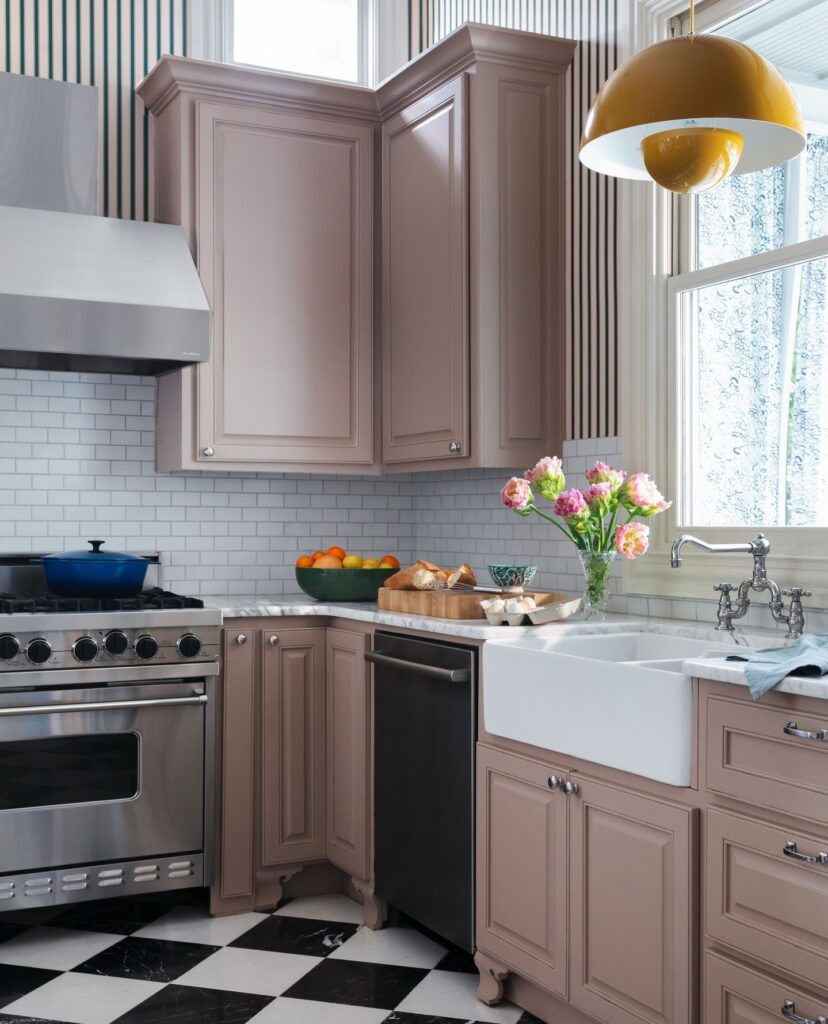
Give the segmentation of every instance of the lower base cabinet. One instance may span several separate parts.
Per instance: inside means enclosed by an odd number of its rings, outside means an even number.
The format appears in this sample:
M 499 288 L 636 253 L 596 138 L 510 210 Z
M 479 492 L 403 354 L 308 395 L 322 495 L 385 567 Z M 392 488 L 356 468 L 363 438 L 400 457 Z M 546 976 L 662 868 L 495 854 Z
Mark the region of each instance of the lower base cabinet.
M 695 943 L 696 809 L 646 796 L 549 764 L 544 764 L 478 745 L 478 945 L 483 966 L 494 976 L 514 972 L 606 1024 L 689 1024 L 696 1019 Z
M 704 1024 L 776 1024 L 786 1019 L 797 1024 L 821 1024 L 828 1019 L 828 1001 L 768 975 L 738 964 L 718 954 L 707 952 L 704 967 Z

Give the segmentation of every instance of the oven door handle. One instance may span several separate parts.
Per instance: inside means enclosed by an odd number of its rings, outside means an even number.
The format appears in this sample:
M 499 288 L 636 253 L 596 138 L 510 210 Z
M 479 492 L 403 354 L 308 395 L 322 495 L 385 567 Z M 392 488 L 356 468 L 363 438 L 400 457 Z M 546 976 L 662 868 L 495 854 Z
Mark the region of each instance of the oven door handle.
M 0 708 L 0 717 L 39 714 L 56 714 L 95 711 L 114 711 L 118 710 L 165 706 L 199 705 L 208 703 L 208 696 L 204 694 L 199 694 L 188 697 L 166 698 L 152 698 L 144 700 L 112 701 L 66 704 L 52 704 L 18 707 Z

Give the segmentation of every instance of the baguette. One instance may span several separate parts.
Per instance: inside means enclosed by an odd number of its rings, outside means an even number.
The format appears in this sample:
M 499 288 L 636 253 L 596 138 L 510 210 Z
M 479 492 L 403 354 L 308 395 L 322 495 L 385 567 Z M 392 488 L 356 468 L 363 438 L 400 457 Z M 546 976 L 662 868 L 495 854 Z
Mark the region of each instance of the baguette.
M 464 563 L 447 575 L 446 584 L 450 589 L 458 584 L 470 586 L 476 586 L 477 582 L 476 577 L 473 571 L 468 565 Z
M 414 582 L 415 575 L 419 572 L 426 571 L 443 580 L 449 576 L 447 572 L 435 564 L 425 560 L 418 560 L 415 564 L 399 571 L 386 580 L 384 586 L 391 589 L 402 590 L 434 589 L 433 585 L 427 588 L 419 587 Z

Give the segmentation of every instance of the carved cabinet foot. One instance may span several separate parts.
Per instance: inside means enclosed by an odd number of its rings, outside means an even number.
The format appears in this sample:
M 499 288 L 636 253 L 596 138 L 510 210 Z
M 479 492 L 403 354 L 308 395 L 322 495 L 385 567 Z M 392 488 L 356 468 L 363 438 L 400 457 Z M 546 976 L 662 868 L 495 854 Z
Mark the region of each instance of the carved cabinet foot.
M 477 997 L 480 1001 L 490 1006 L 499 1003 L 503 997 L 503 983 L 509 972 L 507 969 L 481 952 L 476 952 L 474 961 L 479 973 L 479 981 Z
M 387 905 L 385 901 L 376 896 L 370 884 L 362 879 L 352 877 L 351 882 L 354 888 L 362 899 L 364 924 L 371 930 L 380 930 L 387 920 Z
M 284 897 L 284 885 L 288 882 L 303 869 L 304 865 L 298 864 L 277 868 L 274 876 L 272 868 L 267 874 L 263 872 L 257 875 L 256 886 L 256 910 L 275 908 Z

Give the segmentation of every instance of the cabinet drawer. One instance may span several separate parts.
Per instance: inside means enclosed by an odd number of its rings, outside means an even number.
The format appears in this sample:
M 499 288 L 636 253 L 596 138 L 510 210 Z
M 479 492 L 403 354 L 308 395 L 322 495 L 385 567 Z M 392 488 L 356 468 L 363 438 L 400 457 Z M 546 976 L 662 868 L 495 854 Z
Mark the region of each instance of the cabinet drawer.
M 828 863 L 802 861 L 783 853 L 787 843 L 794 842 L 800 856 L 814 856 L 824 851 L 828 862 L 828 839 L 782 828 L 717 810 L 709 810 L 707 817 L 706 863 L 706 927 L 710 937 L 729 944 L 816 984 L 828 985 Z
M 792 1002 L 787 1008 L 789 1014 L 814 1022 L 828 1015 L 828 1001 L 819 999 L 773 977 L 738 965 L 716 954 L 708 953 L 705 959 L 705 1003 L 704 1024 L 779 1024 L 787 1019 L 793 1019 L 782 1012 L 783 1006 Z
M 815 733 L 828 727 L 828 705 L 823 719 L 778 708 L 756 706 L 712 694 L 707 696 L 705 714 L 706 731 L 705 784 L 709 790 L 763 807 L 819 822 L 828 821 L 828 742 L 818 739 L 801 738 L 785 733 L 786 726 L 794 720 L 799 730 Z

